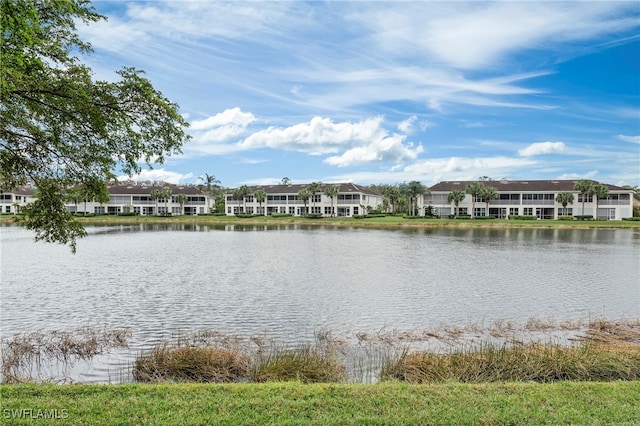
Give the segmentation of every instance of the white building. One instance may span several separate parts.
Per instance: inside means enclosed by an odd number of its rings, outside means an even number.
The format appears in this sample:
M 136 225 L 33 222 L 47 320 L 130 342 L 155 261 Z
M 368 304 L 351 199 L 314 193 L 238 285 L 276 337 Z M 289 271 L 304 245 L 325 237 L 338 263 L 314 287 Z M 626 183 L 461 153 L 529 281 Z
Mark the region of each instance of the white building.
M 298 216 L 309 213 L 314 214 L 321 214 L 327 217 L 334 215 L 348 217 L 365 214 L 369 209 L 377 209 L 382 203 L 382 196 L 366 187 L 351 183 L 340 183 L 336 184 L 320 184 L 318 192 L 307 201 L 305 211 L 305 202 L 297 197 L 300 190 L 310 187 L 306 184 L 272 185 L 249 187 L 248 195 L 244 199 L 235 197 L 232 192 L 225 195 L 225 207 L 227 215 L 234 215 L 238 213 L 257 214 L 262 215 L 287 214 Z M 324 193 L 326 188 L 334 185 L 338 187 L 338 195 L 332 199 Z M 261 203 L 253 196 L 259 189 L 266 192 L 266 199 Z
M 123 213 L 132 213 L 140 215 L 195 215 L 209 213 L 209 196 L 194 186 L 182 186 L 167 183 L 155 185 L 141 185 L 113 184 L 107 185 L 109 196 L 108 202 L 102 203 L 80 199 L 65 201 L 66 209 L 72 213 L 81 214 L 108 214 L 115 215 Z M 19 213 L 22 206 L 35 200 L 35 188 L 23 187 L 0 194 L 0 207 L 3 213 Z M 161 190 L 166 188 L 171 194 L 170 198 L 153 198 L 153 190 Z
M 595 218 L 602 219 L 619 220 L 633 216 L 633 190 L 612 185 L 604 184 L 608 189 L 609 193 L 606 198 L 597 200 L 594 195 L 585 195 L 584 200 L 584 214 L 583 210 L 583 196 L 574 188 L 577 180 L 535 180 L 523 181 L 498 180 L 500 181 L 479 181 L 482 185 L 494 187 L 498 193 L 498 199 L 490 200 L 487 212 L 487 205 L 484 199 L 476 197 L 474 216 L 489 216 L 497 218 L 505 218 L 509 216 L 522 215 L 536 216 L 540 219 L 556 219 L 561 215 L 591 215 Z M 446 217 L 454 214 L 455 206 L 447 200 L 449 195 L 454 190 L 465 192 L 467 186 L 473 181 L 444 181 L 434 185 L 430 188 L 430 193 L 422 197 L 422 213 L 430 206 L 436 216 Z M 472 215 L 473 202 L 472 195 L 466 194 L 465 199 L 459 203 L 458 215 Z M 557 195 L 562 192 L 568 192 L 573 194 L 575 201 L 567 206 L 566 213 L 562 205 L 556 201 Z M 600 182 L 591 181 L 594 185 Z

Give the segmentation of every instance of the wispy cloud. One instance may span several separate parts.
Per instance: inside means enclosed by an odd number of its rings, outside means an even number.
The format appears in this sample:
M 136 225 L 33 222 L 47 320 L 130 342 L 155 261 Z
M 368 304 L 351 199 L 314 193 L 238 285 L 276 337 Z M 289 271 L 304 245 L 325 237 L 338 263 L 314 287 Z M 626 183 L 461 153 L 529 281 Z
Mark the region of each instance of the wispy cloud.
M 640 144 L 640 136 L 631 136 L 623 135 L 619 135 L 616 137 L 620 140 L 627 142 L 638 144 Z

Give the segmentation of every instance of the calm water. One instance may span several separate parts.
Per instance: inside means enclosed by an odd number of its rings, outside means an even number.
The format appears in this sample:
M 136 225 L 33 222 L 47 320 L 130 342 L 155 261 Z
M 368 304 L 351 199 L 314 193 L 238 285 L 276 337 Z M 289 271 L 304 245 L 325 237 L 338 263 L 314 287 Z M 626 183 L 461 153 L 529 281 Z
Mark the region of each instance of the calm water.
M 134 348 L 138 350 L 174 334 L 209 328 L 233 335 L 266 335 L 287 342 L 304 341 L 321 329 L 353 333 L 386 329 L 413 330 L 441 324 L 463 325 L 504 319 L 523 322 L 530 318 L 583 319 L 591 317 L 640 318 L 640 230 L 481 229 L 383 230 L 292 226 L 156 227 L 130 227 L 89 228 L 90 236 L 79 241 L 77 255 L 72 255 L 67 247 L 33 242 L 33 234 L 16 227 L 1 227 L 1 336 L 33 330 L 69 330 L 84 326 L 132 328 Z

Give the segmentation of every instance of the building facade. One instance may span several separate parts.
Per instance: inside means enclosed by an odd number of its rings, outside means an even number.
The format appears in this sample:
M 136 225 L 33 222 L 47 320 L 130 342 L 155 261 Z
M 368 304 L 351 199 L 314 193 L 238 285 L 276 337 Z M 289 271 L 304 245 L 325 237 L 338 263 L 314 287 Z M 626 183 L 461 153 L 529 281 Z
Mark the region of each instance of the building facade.
M 458 205 L 458 215 L 487 216 L 498 218 L 521 215 L 535 216 L 539 219 L 556 219 L 560 216 L 592 215 L 594 218 L 616 220 L 633 216 L 633 190 L 607 184 L 608 196 L 601 200 L 592 195 L 584 196 L 574 189 L 577 180 L 540 180 L 518 181 L 501 180 L 497 181 L 478 181 L 483 185 L 495 188 L 499 197 L 488 202 L 481 198 L 474 199 L 469 193 Z M 449 194 L 456 189 L 465 193 L 466 187 L 473 181 L 443 181 L 432 186 L 429 193 L 422 197 L 422 214 L 430 207 L 434 214 L 441 217 L 447 217 L 454 214 L 455 206 L 448 201 Z M 560 192 L 568 192 L 574 195 L 574 201 L 565 208 L 555 200 Z M 600 182 L 591 181 L 594 185 Z
M 289 214 L 295 216 L 300 216 L 306 214 L 320 214 L 325 217 L 336 216 L 348 217 L 365 214 L 368 210 L 378 208 L 382 203 L 382 196 L 366 187 L 351 183 L 340 183 L 336 184 L 320 184 L 317 192 L 306 202 L 298 197 L 298 193 L 303 189 L 308 188 L 309 184 L 270 185 L 249 187 L 248 195 L 244 197 L 237 197 L 232 193 L 225 194 L 225 210 L 227 215 L 233 215 L 241 213 L 265 215 L 282 214 Z M 338 187 L 338 193 L 333 199 L 325 194 L 325 190 L 332 185 Z M 259 190 L 263 190 L 266 194 L 265 200 L 259 203 L 254 194 Z
M 209 213 L 209 196 L 193 186 L 182 186 L 171 184 L 145 185 L 111 184 L 107 186 L 109 194 L 109 201 L 102 203 L 89 200 L 85 200 L 80 197 L 66 200 L 65 204 L 68 211 L 77 214 L 108 214 L 115 215 L 123 213 L 132 213 L 145 216 L 160 215 L 196 215 Z M 33 188 L 21 188 L 0 194 L 0 207 L 3 213 L 19 213 L 21 207 L 35 200 L 35 192 Z M 165 194 L 170 196 L 163 198 L 156 198 L 155 190 L 166 190 Z

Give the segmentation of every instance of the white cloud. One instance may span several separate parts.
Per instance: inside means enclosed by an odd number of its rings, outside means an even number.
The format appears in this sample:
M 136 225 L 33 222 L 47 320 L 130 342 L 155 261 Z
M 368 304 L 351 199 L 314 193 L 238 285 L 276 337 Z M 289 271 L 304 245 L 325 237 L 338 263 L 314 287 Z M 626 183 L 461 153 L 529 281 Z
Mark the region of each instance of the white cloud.
M 138 174 L 130 177 L 128 176 L 119 176 L 118 180 L 122 181 L 131 180 L 138 182 L 149 181 L 165 182 L 175 184 L 186 183 L 192 181 L 194 177 L 193 173 L 183 174 L 166 170 L 167 169 L 154 169 L 150 170 L 144 169 Z
M 415 180 L 421 181 L 423 184 L 430 185 L 447 180 L 474 180 L 481 176 L 494 176 L 499 177 L 511 175 L 514 170 L 534 166 L 538 162 L 527 158 L 513 158 L 498 156 L 477 158 L 459 157 L 440 158 L 418 161 L 403 168 L 377 172 L 357 172 L 331 176 L 327 178 L 337 181 L 348 181 L 366 184 L 383 182 L 392 183 Z
M 424 151 L 421 145 L 414 149 L 412 145 L 403 145 L 406 136 L 396 134 L 389 137 L 373 141 L 367 145 L 352 148 L 346 151 L 342 155 L 329 157 L 323 161 L 328 164 L 341 167 L 359 164 L 375 162 L 387 162 L 396 163 L 408 160 L 415 160 L 420 153 Z
M 640 144 L 640 136 L 631 136 L 623 135 L 619 135 L 616 137 L 620 140 L 627 142 L 638 144 Z
M 557 179 L 562 180 L 570 180 L 589 179 L 593 179 L 597 176 L 598 172 L 593 170 L 582 174 L 570 173 L 564 174 L 557 176 Z
M 238 138 L 247 132 L 247 128 L 253 123 L 259 121 L 251 112 L 243 112 L 240 108 L 235 107 L 201 120 L 195 120 L 190 123 L 189 131 L 193 136 L 192 142 L 185 147 L 184 151 L 187 156 L 194 152 L 197 155 L 207 155 L 224 154 L 234 152 L 241 150 L 236 144 Z
M 528 157 L 545 154 L 558 153 L 566 152 L 567 148 L 563 142 L 537 142 L 539 143 L 534 143 L 525 148 L 518 151 L 518 154 L 523 157 Z
M 264 147 L 302 152 L 312 155 L 332 154 L 359 144 L 365 144 L 371 141 L 383 139 L 387 132 L 381 127 L 382 117 L 369 118 L 355 123 L 347 122 L 334 123 L 330 118 L 314 117 L 309 122 L 296 124 L 286 128 L 271 127 L 254 133 L 238 144 L 244 149 Z
M 190 129 L 197 130 L 203 130 L 229 125 L 240 127 L 245 127 L 257 120 L 253 114 L 248 112 L 244 112 L 237 106 L 202 120 L 195 120 L 190 123 Z

